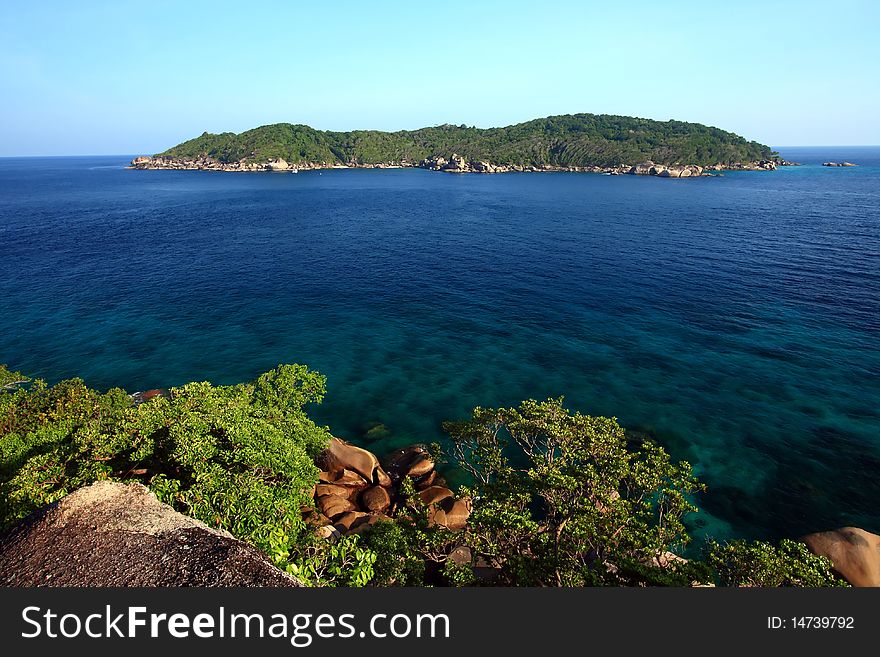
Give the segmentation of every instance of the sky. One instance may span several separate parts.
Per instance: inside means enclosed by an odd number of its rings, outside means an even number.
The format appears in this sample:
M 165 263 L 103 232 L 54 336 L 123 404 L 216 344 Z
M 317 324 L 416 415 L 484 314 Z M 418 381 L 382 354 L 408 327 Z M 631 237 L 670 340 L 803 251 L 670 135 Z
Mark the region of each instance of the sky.
M 203 132 L 237 132 L 273 122 L 304 123 L 320 129 L 410 129 L 449 122 L 484 127 L 507 125 L 549 115 L 585 112 L 692 121 L 713 125 L 772 146 L 880 144 L 880 58 L 875 47 L 880 29 L 880 2 L 868 0 L 607 1 L 417 1 L 228 2 L 224 0 L 176 2 L 2 0 L 0 4 L 0 156 L 155 153 Z

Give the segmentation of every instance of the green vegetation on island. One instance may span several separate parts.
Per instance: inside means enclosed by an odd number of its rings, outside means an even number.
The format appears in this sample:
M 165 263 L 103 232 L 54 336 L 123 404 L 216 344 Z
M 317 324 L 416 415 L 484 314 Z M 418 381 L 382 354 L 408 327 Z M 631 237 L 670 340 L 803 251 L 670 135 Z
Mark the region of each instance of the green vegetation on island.
M 259 127 L 240 133 L 204 134 L 167 150 L 158 156 L 182 159 L 209 157 L 222 163 L 244 162 L 259 163 L 282 159 L 293 165 L 304 163 L 350 164 L 375 164 L 397 162 L 417 163 L 427 158 L 457 154 L 469 161 L 484 161 L 499 165 L 580 167 L 593 166 L 613 166 L 649 161 L 664 165 L 683 164 L 704 166 L 770 160 L 775 154 L 769 147 L 720 129 L 696 123 L 665 121 L 610 115 L 575 114 L 547 117 L 505 127 L 483 129 L 461 125 L 445 125 L 393 132 L 362 130 L 347 132 L 322 131 L 303 125 L 283 123 Z
M 528 401 L 516 408 L 476 409 L 469 420 L 446 423 L 453 464 L 470 474 L 470 486 L 458 492 L 472 506 L 467 522 L 455 531 L 435 521 L 409 474 L 399 480 L 393 509 L 356 533 L 320 532 L 308 521 L 321 474 L 316 464 L 326 460 L 332 434 L 308 418 L 304 406 L 322 401 L 326 379 L 301 365 L 282 365 L 249 383 L 225 386 L 194 382 L 142 401 L 117 388 L 101 394 L 76 378 L 50 386 L 41 380 L 0 390 L 0 532 L 10 529 L 33 512 L 94 481 L 107 480 L 142 482 L 174 509 L 229 532 L 263 551 L 275 564 L 310 585 L 357 586 L 495 584 L 513 586 L 647 585 L 820 586 L 844 584 L 833 575 L 830 561 L 789 540 L 775 546 L 761 542 L 709 543 L 702 558 L 684 560 L 675 553 L 689 542 L 685 518 L 696 511 L 695 497 L 702 488 L 686 462 L 674 462 L 662 448 L 649 442 L 634 447 L 616 420 L 568 412 L 560 400 Z M 0 380 L 22 379 L 0 366 Z M 366 457 L 370 453 L 348 446 L 343 448 Z

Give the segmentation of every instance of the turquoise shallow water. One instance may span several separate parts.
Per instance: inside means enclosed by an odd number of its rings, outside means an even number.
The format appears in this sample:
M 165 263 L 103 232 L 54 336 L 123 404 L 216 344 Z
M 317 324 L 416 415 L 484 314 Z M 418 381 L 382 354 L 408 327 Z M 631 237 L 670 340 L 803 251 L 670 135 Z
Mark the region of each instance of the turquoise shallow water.
M 381 452 L 416 441 L 442 440 L 441 420 L 465 416 L 473 406 L 504 404 L 565 394 L 569 408 L 618 417 L 625 426 L 653 434 L 679 458 L 689 459 L 710 487 L 694 525 L 698 535 L 780 537 L 851 523 L 880 532 L 880 268 L 880 149 L 783 149 L 783 155 L 807 164 L 770 173 L 729 173 L 723 177 L 686 180 L 562 173 L 458 176 L 411 170 L 306 172 L 295 175 L 124 170 L 128 157 L 0 159 L 0 362 L 51 381 L 78 375 L 99 389 L 117 385 L 134 390 L 206 379 L 225 384 L 247 379 L 281 362 L 304 362 L 328 376 L 328 398 L 313 413 L 337 433 Z M 826 159 L 847 159 L 863 165 L 852 169 L 822 168 Z M 365 432 L 380 421 L 390 433 L 376 441 Z

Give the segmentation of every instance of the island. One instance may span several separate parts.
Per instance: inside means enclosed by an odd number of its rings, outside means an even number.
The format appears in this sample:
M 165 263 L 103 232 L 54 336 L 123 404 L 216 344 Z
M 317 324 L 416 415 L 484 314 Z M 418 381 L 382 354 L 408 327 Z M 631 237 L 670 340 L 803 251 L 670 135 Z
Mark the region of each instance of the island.
M 205 133 L 156 155 L 135 157 L 131 169 L 171 169 L 246 172 L 264 171 L 281 172 L 334 168 L 421 168 L 452 173 L 495 173 L 560 171 L 644 175 L 677 178 L 701 176 L 724 170 L 775 170 L 778 166 L 791 165 L 768 146 L 704 124 L 609 115 L 575 114 L 546 117 L 500 128 L 479 128 L 452 124 L 392 132 L 361 130 L 346 132 L 323 131 L 304 125 L 281 123 L 259 127 L 240 133 Z

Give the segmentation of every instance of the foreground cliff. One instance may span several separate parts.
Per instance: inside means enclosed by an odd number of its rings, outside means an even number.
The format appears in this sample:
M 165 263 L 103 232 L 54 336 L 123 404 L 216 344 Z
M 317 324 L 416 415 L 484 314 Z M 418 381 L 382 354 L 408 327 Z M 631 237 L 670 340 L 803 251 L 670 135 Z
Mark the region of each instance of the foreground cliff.
M 63 498 L 60 502 L 34 514 L 0 538 L 0 586 L 201 586 L 256 586 L 285 587 L 300 586 L 299 582 L 275 567 L 258 550 L 224 532 L 215 530 L 162 504 L 148 489 L 139 484 L 125 484 L 102 481 L 81 489 Z
M 152 159 L 153 163 L 134 161 L 137 168 L 221 168 L 225 170 L 281 170 L 341 166 L 419 166 L 451 171 L 487 172 L 533 170 L 628 169 L 641 162 L 671 167 L 748 167 L 757 162 L 775 163 L 775 153 L 767 146 L 720 129 L 699 124 L 608 115 L 578 114 L 547 117 L 505 127 L 483 129 L 449 124 L 408 131 L 387 132 L 371 130 L 344 132 L 322 131 L 307 126 L 284 123 L 260 127 L 240 133 L 205 134 L 171 148 Z

